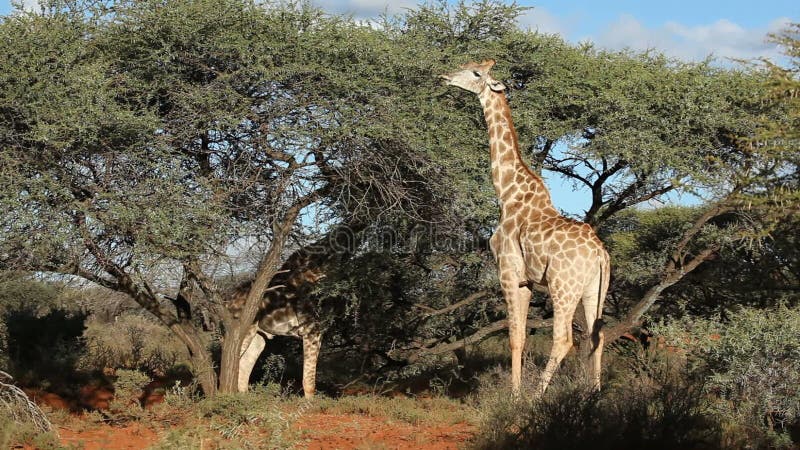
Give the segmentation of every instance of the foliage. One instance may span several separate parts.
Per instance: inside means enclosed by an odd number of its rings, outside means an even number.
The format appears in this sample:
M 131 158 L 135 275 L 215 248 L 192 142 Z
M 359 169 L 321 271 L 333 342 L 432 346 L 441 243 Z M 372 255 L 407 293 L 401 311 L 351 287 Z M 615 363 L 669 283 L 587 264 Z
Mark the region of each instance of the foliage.
M 277 355 L 271 354 L 264 359 L 262 370 L 263 374 L 261 378 L 261 384 L 266 385 L 270 383 L 275 383 L 280 384 L 283 380 L 286 369 L 286 359 L 281 355 Z
M 780 306 L 768 309 L 743 308 L 730 313 L 727 320 L 701 319 L 686 318 L 660 326 L 656 330 L 666 343 L 687 351 L 695 373 L 708 378 L 706 390 L 716 398 L 715 409 L 720 417 L 730 424 L 732 435 L 741 434 L 758 440 L 757 446 L 770 447 L 791 447 L 797 443 L 797 436 L 793 436 L 800 428 L 800 325 L 800 309 Z
M 626 365 L 625 370 L 614 371 L 619 378 L 610 380 L 599 393 L 591 390 L 580 370 L 558 376 L 544 397 L 539 399 L 523 398 L 516 403 L 508 401 L 509 395 L 508 386 L 497 386 L 486 378 L 477 397 L 482 411 L 482 422 L 475 448 L 597 448 L 601 449 L 626 448 L 716 448 L 721 430 L 702 393 L 701 386 L 666 354 L 648 357 L 640 353 L 637 358 L 620 358 L 617 363 Z
M 324 398 L 313 409 L 324 413 L 365 415 L 371 417 L 381 417 L 414 425 L 427 424 L 445 424 L 474 423 L 476 411 L 472 408 L 445 397 L 438 396 L 431 398 L 418 398 L 399 396 L 393 398 L 375 395 L 359 395 L 334 399 Z
M 0 445 L 4 448 L 15 448 L 25 445 L 29 445 L 35 448 L 45 450 L 65 448 L 59 444 L 57 436 L 51 432 L 43 433 L 33 425 L 29 424 L 21 424 L 17 423 L 5 416 L 5 414 L 0 414 Z
M 387 208 L 394 214 L 420 218 L 422 209 L 432 210 L 443 179 L 429 176 L 440 167 L 428 155 L 437 123 L 418 120 L 431 115 L 430 104 L 406 93 L 409 87 L 437 85 L 431 67 L 406 50 L 389 59 L 399 49 L 373 29 L 343 18 L 327 16 L 305 4 L 277 4 L 266 7 L 245 1 L 216 0 L 204 2 L 121 2 L 110 9 L 96 8 L 92 2 L 55 3 L 42 15 L 22 13 L 5 18 L 1 26 L 7 53 L 2 110 L 11 125 L 2 131 L 3 192 L 0 202 L 10 212 L 3 220 L 3 265 L 30 270 L 49 270 L 72 274 L 128 294 L 165 324 L 177 323 L 175 331 L 206 367 L 210 359 L 198 338 L 196 325 L 178 320 L 171 304 L 164 305 L 153 289 L 166 266 L 208 295 L 201 297 L 180 293 L 195 314 L 205 307 L 225 332 L 235 335 L 223 344 L 223 376 L 229 385 L 240 325 L 217 298 L 219 291 L 203 262 L 226 262 L 225 248 L 269 241 L 257 264 L 254 290 L 264 290 L 292 231 L 302 243 L 314 230 L 302 225 L 305 215 L 316 213 L 315 224 L 380 217 Z M 50 78 L 33 83 L 43 67 Z M 232 271 L 254 270 L 231 261 Z M 254 305 L 244 315 L 254 316 Z
M 136 370 L 131 370 L 121 369 L 116 371 L 116 379 L 114 382 L 114 397 L 108 406 L 108 410 L 102 412 L 104 420 L 112 424 L 119 424 L 141 419 L 145 416 L 145 412 L 140 403 L 144 388 L 151 380 L 148 375 Z
M 683 249 L 684 254 L 694 255 L 711 246 L 720 246 L 718 250 L 692 272 L 684 274 L 680 282 L 665 291 L 664 300 L 647 312 L 650 317 L 679 316 L 687 314 L 705 316 L 722 313 L 742 305 L 769 306 L 782 302 L 796 303 L 799 299 L 796 288 L 797 247 L 794 243 L 798 222 L 790 217 L 779 224 L 770 224 L 771 219 L 758 211 L 739 209 L 718 215 L 704 223 Z M 654 209 L 623 211 L 607 221 L 601 230 L 606 235 L 605 242 L 614 262 L 614 276 L 610 297 L 606 300 L 612 317 L 619 317 L 641 298 L 649 287 L 659 282 L 664 267 L 675 255 L 672 251 L 706 209 L 699 207 L 666 206 Z M 774 230 L 768 235 L 741 239 L 741 234 L 766 226 Z
M 85 348 L 78 362 L 79 368 L 89 371 L 99 371 L 105 368 L 143 370 L 155 375 L 163 375 L 176 366 L 189 364 L 189 356 L 184 345 L 161 325 L 148 318 L 137 315 L 121 315 L 115 321 L 110 323 L 94 320 L 87 321 L 83 336 Z
M 615 283 L 623 283 L 634 286 L 645 287 L 655 283 L 660 275 L 661 269 L 669 256 L 669 252 L 675 245 L 692 222 L 701 212 L 699 208 L 673 206 L 675 207 L 663 207 L 650 210 L 632 210 L 619 213 L 603 228 L 607 236 L 605 242 L 615 263 Z
M 15 274 L 5 274 L 0 280 L 0 362 L 25 385 L 36 384 L 42 386 L 67 376 L 74 371 L 78 357 L 83 347 L 80 339 L 86 315 L 74 304 L 70 302 L 68 290 L 58 284 L 38 281 Z
M 221 395 L 211 399 L 201 399 L 193 405 L 191 409 L 194 415 L 209 422 L 208 426 L 202 428 L 207 431 L 191 432 L 195 436 L 200 435 L 218 442 L 225 448 L 284 448 L 291 445 L 294 440 L 290 433 L 282 433 L 289 424 L 285 424 L 281 394 L 274 384 L 266 387 L 258 387 L 243 395 Z M 187 430 L 173 431 L 162 443 L 167 448 L 188 437 L 193 440 L 191 436 L 186 436 Z M 248 428 L 255 425 L 259 430 L 258 434 L 249 433 Z

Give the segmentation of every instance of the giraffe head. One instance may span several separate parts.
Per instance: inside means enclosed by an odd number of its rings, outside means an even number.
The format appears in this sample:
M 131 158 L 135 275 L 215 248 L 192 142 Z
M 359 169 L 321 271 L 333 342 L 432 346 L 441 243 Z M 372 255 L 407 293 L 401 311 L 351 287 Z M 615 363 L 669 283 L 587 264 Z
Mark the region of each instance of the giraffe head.
M 489 72 L 496 62 L 490 59 L 479 63 L 473 62 L 462 65 L 459 70 L 441 76 L 446 82 L 446 84 L 456 86 L 474 93 L 480 94 L 487 88 L 496 92 L 500 92 L 506 89 L 505 85 L 491 76 Z

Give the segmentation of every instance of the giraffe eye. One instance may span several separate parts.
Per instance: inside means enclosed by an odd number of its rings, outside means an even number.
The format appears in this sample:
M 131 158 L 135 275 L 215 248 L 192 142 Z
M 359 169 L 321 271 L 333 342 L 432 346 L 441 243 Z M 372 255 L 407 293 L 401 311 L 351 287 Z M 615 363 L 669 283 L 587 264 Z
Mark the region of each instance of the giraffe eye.
M 474 71 L 472 72 L 474 76 L 478 77 L 482 77 L 481 76 L 480 72 L 476 71 Z

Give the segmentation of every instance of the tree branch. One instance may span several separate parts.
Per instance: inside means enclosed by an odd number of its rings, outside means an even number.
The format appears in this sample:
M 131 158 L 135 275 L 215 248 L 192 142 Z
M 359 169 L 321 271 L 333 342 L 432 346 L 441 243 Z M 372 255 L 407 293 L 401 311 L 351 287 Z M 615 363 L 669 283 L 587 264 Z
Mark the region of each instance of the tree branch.
M 629 164 L 623 160 L 618 160 L 612 167 L 608 168 L 606 159 L 602 158 L 603 167 L 603 171 L 594 182 L 590 186 L 592 193 L 592 203 L 589 210 L 586 213 L 584 217 L 584 221 L 589 224 L 595 226 L 595 217 L 597 213 L 607 202 L 603 202 L 603 188 L 606 181 L 612 176 L 624 168 Z
M 412 353 L 404 359 L 411 363 L 418 361 L 422 356 L 435 355 L 450 352 L 471 345 L 478 343 L 487 337 L 493 334 L 508 328 L 508 322 L 506 318 L 492 323 L 478 330 L 469 336 L 463 338 L 452 342 L 438 344 L 433 347 L 420 349 Z M 552 325 L 552 319 L 527 319 L 527 328 L 544 328 Z
M 588 179 L 579 175 L 573 171 L 562 168 L 557 165 L 551 165 L 546 169 L 554 172 L 559 173 L 569 178 L 577 179 L 587 186 L 591 188 L 592 184 Z
M 488 294 L 490 292 L 483 290 L 470 295 L 466 298 L 458 302 L 441 309 L 434 309 L 422 304 L 416 303 L 412 306 L 425 310 L 426 312 L 425 317 L 431 317 L 448 313 L 468 304 L 472 303 Z
M 607 342 L 611 342 L 635 327 L 641 325 L 642 317 L 655 303 L 664 290 L 680 281 L 684 276 L 694 270 L 721 248 L 721 244 L 717 243 L 709 245 L 687 261 L 685 257 L 687 248 L 692 239 L 696 236 L 711 219 L 732 210 L 732 207 L 724 203 L 718 203 L 704 212 L 701 216 L 698 217 L 689 229 L 685 231 L 681 239 L 676 245 L 664 267 L 660 281 L 646 291 L 642 298 L 621 321 L 605 334 Z
M 532 161 L 534 166 L 534 170 L 540 175 L 545 161 L 549 156 L 555 142 L 554 140 L 550 139 L 546 139 L 543 147 L 541 151 L 537 152 L 531 151 L 532 155 Z M 535 144 L 531 144 L 531 150 L 535 148 Z
M 146 288 L 134 282 L 130 275 L 110 259 L 94 240 L 86 224 L 86 218 L 84 212 L 79 212 L 75 218 L 75 222 L 80 231 L 85 246 L 95 260 L 103 270 L 116 279 L 116 283 L 105 280 L 101 277 L 78 268 L 77 272 L 92 276 L 86 279 L 93 282 L 103 280 L 102 285 L 127 294 L 142 307 L 151 313 L 168 326 L 177 323 L 177 316 L 170 311 L 163 308 L 156 297 Z

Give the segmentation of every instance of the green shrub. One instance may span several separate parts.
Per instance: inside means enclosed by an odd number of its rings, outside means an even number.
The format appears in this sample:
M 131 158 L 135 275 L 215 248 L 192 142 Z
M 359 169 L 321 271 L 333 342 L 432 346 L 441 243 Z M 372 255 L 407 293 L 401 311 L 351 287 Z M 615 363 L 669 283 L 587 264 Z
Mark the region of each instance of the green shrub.
M 17 422 L 8 417 L 0 409 L 0 447 L 5 449 L 18 448 L 25 446 L 43 450 L 58 449 L 62 448 L 56 435 L 51 432 L 44 433 L 37 429 L 33 424 Z
M 445 424 L 468 423 L 474 422 L 476 414 L 474 409 L 455 400 L 442 396 L 436 396 L 428 398 L 390 397 L 368 394 L 366 395 L 345 396 L 335 399 L 322 397 L 314 400 L 313 407 L 317 410 L 324 413 L 365 415 L 371 417 L 380 417 L 413 425 L 428 424 Z
M 65 288 L 58 283 L 40 282 L 24 273 L 0 271 L 0 367 L 12 374 L 22 383 L 28 385 L 44 385 L 71 372 L 76 362 L 76 357 L 81 351 L 80 337 L 83 330 L 85 314 L 65 297 Z
M 114 383 L 114 398 L 109 404 L 109 408 L 104 414 L 108 422 L 116 424 L 136 420 L 141 420 L 145 415 L 145 411 L 140 403 L 140 399 L 143 393 L 143 389 L 151 380 L 149 376 L 137 370 L 125 370 L 123 369 L 116 372 L 116 379 Z
M 483 415 L 475 448 L 602 449 L 650 448 L 656 449 L 691 448 L 714 448 L 721 434 L 702 392 L 702 385 L 687 375 L 684 368 L 666 356 L 639 355 L 630 359 L 618 358 L 622 364 L 628 364 L 624 377 L 608 381 L 601 392 L 592 391 L 586 381 L 585 375 L 577 364 L 563 368 L 542 398 L 536 400 L 525 396 L 513 403 L 508 385 L 504 380 L 499 388 L 496 384 L 499 378 L 507 379 L 507 373 L 498 370 L 484 381 L 477 400 Z M 526 387 L 529 392 L 534 383 L 529 382 Z
M 89 321 L 84 332 L 85 349 L 79 361 L 80 368 L 87 370 L 100 370 L 106 367 L 139 370 L 161 375 L 180 364 L 189 364 L 189 356 L 185 346 L 165 327 L 139 315 L 122 315 L 114 322 L 108 323 Z
M 685 351 L 695 376 L 705 377 L 707 381 L 707 392 L 715 398 L 714 411 L 726 424 L 725 441 L 734 446 L 746 441 L 750 447 L 771 448 L 794 448 L 800 441 L 800 320 L 800 308 L 780 307 L 769 309 L 742 308 L 725 321 L 717 319 L 694 319 L 655 327 L 665 344 L 680 348 Z
M 285 357 L 283 355 L 275 354 L 269 354 L 264 360 L 262 367 L 263 374 L 260 380 L 261 384 L 266 385 L 273 383 L 279 384 L 283 381 L 287 365 Z

